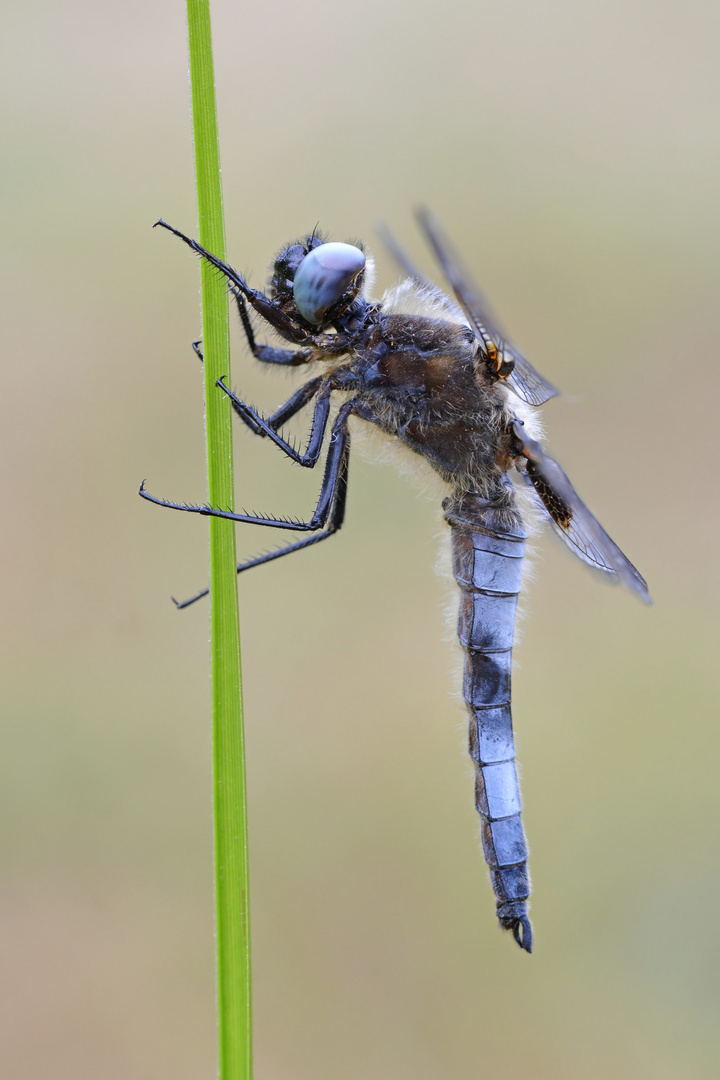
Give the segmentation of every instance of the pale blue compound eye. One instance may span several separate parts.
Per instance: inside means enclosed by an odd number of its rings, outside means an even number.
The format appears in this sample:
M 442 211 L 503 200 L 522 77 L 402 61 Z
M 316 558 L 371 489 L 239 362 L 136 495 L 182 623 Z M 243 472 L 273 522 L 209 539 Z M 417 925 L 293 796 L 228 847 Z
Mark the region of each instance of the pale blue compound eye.
M 330 242 L 317 246 L 301 262 L 294 276 L 293 291 L 295 302 L 300 315 L 309 323 L 320 324 L 326 313 L 339 299 L 364 267 L 366 260 L 362 251 L 355 246 L 338 242 Z

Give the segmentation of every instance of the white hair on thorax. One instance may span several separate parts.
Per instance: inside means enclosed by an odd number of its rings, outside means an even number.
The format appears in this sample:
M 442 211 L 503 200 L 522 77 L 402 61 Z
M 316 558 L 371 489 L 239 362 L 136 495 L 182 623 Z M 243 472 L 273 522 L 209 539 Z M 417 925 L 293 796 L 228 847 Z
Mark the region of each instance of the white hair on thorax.
M 374 289 L 376 278 L 376 263 L 373 256 L 366 252 L 364 252 L 366 260 L 362 287 L 359 294 L 366 300 L 372 303 L 372 294 Z
M 407 277 L 386 291 L 382 297 L 381 304 L 384 313 L 391 314 L 424 315 L 429 317 L 440 318 L 463 325 L 468 325 L 467 320 L 458 306 L 436 286 L 430 282 L 422 282 L 412 277 Z

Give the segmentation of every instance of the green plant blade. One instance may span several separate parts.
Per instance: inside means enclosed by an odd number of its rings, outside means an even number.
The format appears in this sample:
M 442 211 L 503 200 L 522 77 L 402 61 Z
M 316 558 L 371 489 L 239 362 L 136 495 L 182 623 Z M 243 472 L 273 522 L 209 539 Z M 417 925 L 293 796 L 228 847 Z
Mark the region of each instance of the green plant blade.
M 234 523 L 210 517 L 211 662 L 212 666 L 215 878 L 219 1070 L 220 1080 L 250 1080 L 252 1073 L 251 985 L 247 816 L 235 540 Z M 209 0 L 187 0 L 190 71 L 200 244 L 225 259 L 224 228 Z M 233 505 L 233 476 L 231 410 L 227 397 L 215 385 L 217 378 L 230 375 L 227 294 L 223 280 L 201 261 L 201 283 L 209 502 L 224 509 Z

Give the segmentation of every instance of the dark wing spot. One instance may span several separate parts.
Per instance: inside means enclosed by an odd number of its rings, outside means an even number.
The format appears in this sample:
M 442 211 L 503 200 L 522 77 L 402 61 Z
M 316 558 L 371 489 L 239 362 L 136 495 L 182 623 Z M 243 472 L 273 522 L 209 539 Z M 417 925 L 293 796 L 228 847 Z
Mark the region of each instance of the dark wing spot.
M 570 526 L 573 516 L 571 508 L 566 503 L 545 481 L 532 461 L 527 460 L 526 472 L 553 521 L 561 527 L 566 529 Z

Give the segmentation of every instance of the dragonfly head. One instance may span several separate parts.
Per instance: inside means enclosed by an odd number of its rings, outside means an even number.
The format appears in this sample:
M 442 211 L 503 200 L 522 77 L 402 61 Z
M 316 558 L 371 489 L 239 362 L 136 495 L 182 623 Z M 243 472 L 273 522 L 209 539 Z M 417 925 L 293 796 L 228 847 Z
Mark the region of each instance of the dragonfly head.
M 294 244 L 282 251 L 276 260 L 270 288 L 273 296 L 285 307 L 294 306 L 302 319 L 314 328 L 321 328 L 337 319 L 355 300 L 362 286 L 366 265 L 366 256 L 359 247 L 347 243 L 324 242 L 314 234 L 304 243 Z

